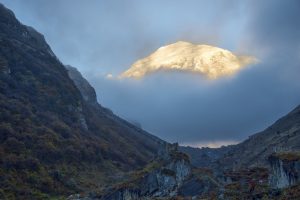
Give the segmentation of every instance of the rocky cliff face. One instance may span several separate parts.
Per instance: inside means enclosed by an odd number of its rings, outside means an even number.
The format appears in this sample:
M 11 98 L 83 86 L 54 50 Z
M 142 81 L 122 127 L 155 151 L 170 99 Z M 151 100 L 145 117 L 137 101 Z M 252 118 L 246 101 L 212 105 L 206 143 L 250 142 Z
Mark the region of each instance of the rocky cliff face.
M 178 194 L 179 188 L 183 185 L 184 181 L 188 179 L 192 172 L 190 163 L 188 157 L 184 154 L 177 151 L 177 144 L 175 144 L 175 148 L 169 145 L 167 145 L 168 152 L 161 154 L 164 157 L 159 157 L 142 170 L 131 175 L 131 180 L 121 184 L 119 184 L 105 192 L 106 194 L 102 195 L 100 199 L 111 200 L 119 200 L 142 199 L 165 198 L 176 197 Z M 168 154 L 168 156 L 164 155 Z
M 270 186 L 274 188 L 285 188 L 300 183 L 300 155 L 299 153 L 291 152 L 283 152 L 279 153 L 275 153 L 271 155 L 268 159 L 270 163 L 271 167 L 271 173 L 269 183 L 270 181 Z
M 89 103 L 93 105 L 97 105 L 98 104 L 97 100 L 96 93 L 93 87 L 89 84 L 87 80 L 83 78 L 81 74 L 76 68 L 69 65 L 65 65 L 66 68 L 68 72 L 69 77 L 71 78 L 76 86 L 79 90 L 84 100 Z

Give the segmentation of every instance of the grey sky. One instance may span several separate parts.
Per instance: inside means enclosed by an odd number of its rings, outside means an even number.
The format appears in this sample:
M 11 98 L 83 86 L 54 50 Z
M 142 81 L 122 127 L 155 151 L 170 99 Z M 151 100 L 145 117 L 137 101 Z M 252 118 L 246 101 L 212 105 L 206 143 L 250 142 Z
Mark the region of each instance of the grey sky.
M 139 122 L 145 129 L 162 138 L 172 142 L 177 141 L 181 143 L 203 143 L 213 141 L 240 141 L 249 135 L 266 127 L 300 103 L 300 65 L 300 21 L 300 3 L 296 0 L 241 1 L 237 0 L 221 1 L 178 0 L 152 1 L 130 0 L 109 1 L 59 0 L 44 1 L 36 0 L 0 0 L 4 5 L 13 10 L 20 21 L 35 28 L 44 35 L 55 53 L 63 63 L 73 65 L 80 70 L 96 89 L 100 103 L 110 108 L 117 114 L 127 119 Z M 162 73 L 149 76 L 142 80 L 109 80 L 104 77 L 108 72 L 117 75 L 128 68 L 136 60 L 146 56 L 161 46 L 183 39 L 194 43 L 215 45 L 236 52 L 256 56 L 261 62 L 242 71 L 234 77 L 209 82 L 199 75 L 179 73 Z

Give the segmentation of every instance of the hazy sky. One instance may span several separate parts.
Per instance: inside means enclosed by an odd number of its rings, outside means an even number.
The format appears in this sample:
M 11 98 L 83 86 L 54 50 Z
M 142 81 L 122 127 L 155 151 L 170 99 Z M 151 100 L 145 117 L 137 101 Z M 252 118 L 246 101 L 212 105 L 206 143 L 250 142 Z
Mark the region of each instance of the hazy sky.
M 96 89 L 99 102 L 126 119 L 140 123 L 144 129 L 168 141 L 194 145 L 230 143 L 243 140 L 249 135 L 265 128 L 300 103 L 300 0 L 229 0 L 225 1 L 209 0 L 155 0 L 151 1 L 135 0 L 91 0 L 87 1 L 83 0 L 0 0 L 5 5 L 14 11 L 17 17 L 22 23 L 32 26 L 43 34 L 57 56 L 64 63 L 77 67 Z M 242 70 L 233 77 L 214 80 L 207 80 L 199 75 L 174 72 L 163 72 L 148 76 L 141 80 L 120 80 L 108 79 L 104 76 L 109 73 L 117 75 L 129 68 L 135 61 L 148 55 L 161 46 L 172 43 L 179 40 L 187 41 L 193 43 L 214 45 L 237 53 L 258 57 L 260 63 Z

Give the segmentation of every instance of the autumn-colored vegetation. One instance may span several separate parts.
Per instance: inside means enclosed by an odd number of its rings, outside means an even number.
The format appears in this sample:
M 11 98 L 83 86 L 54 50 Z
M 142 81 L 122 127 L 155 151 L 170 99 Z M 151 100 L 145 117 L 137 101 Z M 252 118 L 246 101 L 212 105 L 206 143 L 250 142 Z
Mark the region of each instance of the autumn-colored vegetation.
M 279 152 L 275 153 L 272 155 L 270 156 L 276 157 L 282 160 L 287 161 L 299 161 L 300 159 L 300 152 L 295 152 L 295 151 L 293 152 L 289 151 L 291 152 L 286 151 L 288 152 Z
M 0 189 L 0 199 L 45 199 L 53 197 L 64 196 L 84 191 L 94 190 L 119 178 L 121 173 L 143 166 L 152 158 L 156 151 L 158 144 L 154 137 L 120 119 L 107 110 L 99 105 L 91 105 L 83 99 L 80 92 L 74 83 L 69 77 L 64 65 L 56 58 L 42 36 L 32 28 L 22 25 L 15 17 L 13 13 L 0 4 Z

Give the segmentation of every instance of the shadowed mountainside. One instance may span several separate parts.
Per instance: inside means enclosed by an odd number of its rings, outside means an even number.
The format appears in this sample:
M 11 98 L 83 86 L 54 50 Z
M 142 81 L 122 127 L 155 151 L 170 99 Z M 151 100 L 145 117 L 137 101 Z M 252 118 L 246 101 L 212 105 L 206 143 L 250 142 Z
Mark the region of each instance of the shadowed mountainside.
M 94 190 L 120 177 L 125 172 L 144 166 L 154 157 L 159 146 L 164 142 L 116 116 L 110 111 L 97 103 L 95 91 L 81 76 L 76 70 L 69 68 L 69 73 L 53 53 L 42 35 L 30 27 L 23 25 L 17 20 L 12 12 L 0 4 L 0 153 L 0 199 L 6 198 L 11 199 L 22 197 L 22 199 L 44 199 L 48 196 L 66 195 L 87 189 Z
M 222 167 L 230 169 L 233 168 L 249 167 L 254 166 L 264 166 L 268 163 L 267 159 L 273 152 L 300 151 L 300 106 L 299 106 L 285 116 L 278 120 L 272 125 L 263 131 L 250 136 L 247 140 L 236 145 L 231 145 L 218 148 L 202 148 L 184 147 L 180 147 L 181 151 L 188 154 L 191 158 L 191 162 L 194 166 L 201 167 L 210 167 L 218 165 Z
M 218 161 L 228 168 L 234 167 L 237 168 L 241 167 L 262 166 L 266 166 L 267 162 L 267 158 L 274 152 L 293 152 L 300 151 L 300 105 L 293 110 L 285 116 L 278 120 L 272 125 L 263 131 L 253 135 L 243 142 L 234 146 Z

